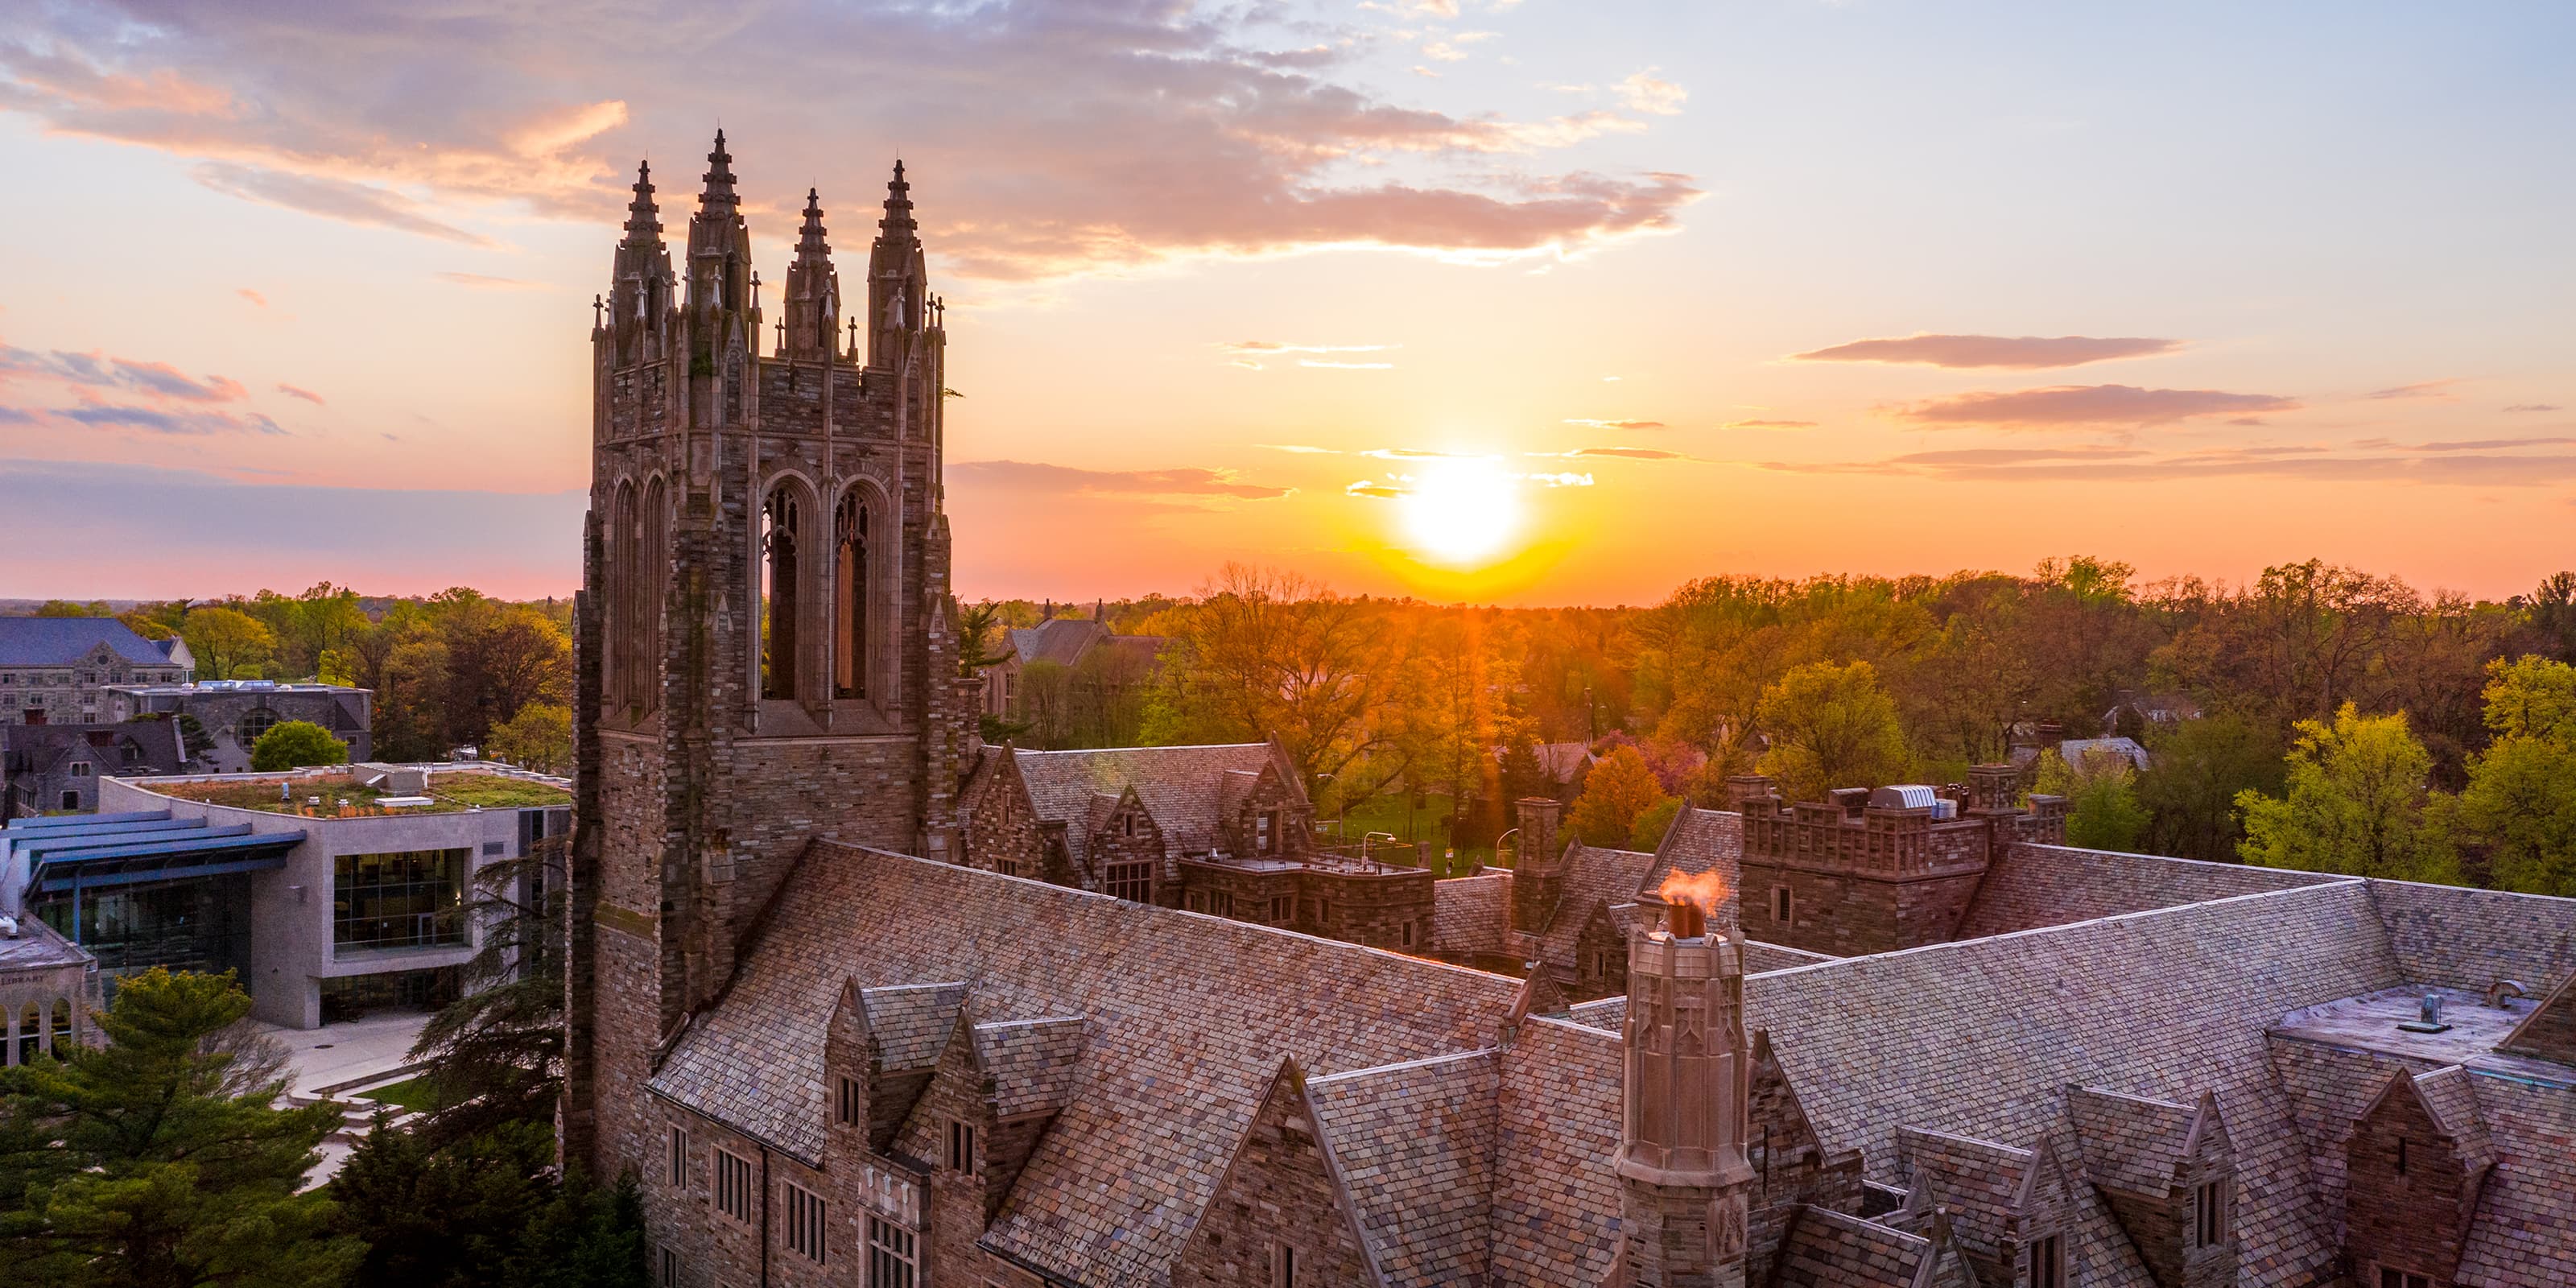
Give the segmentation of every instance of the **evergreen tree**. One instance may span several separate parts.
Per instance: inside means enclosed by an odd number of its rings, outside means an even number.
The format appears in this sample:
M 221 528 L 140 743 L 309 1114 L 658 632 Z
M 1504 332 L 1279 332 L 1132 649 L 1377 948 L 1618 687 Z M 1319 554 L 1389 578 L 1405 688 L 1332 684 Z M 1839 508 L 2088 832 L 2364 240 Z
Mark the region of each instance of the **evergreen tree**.
M 333 1232 L 333 1203 L 323 1193 L 300 1191 L 319 1144 L 340 1120 L 336 1104 L 281 1110 L 274 1066 L 243 1046 L 235 1028 L 251 1004 L 231 977 L 154 970 L 127 977 L 99 1022 L 108 1044 L 8 1071 L 0 1089 L 0 1272 L 0 1281 L 81 1288 L 194 1288 L 199 1285 L 294 1288 L 338 1282 L 363 1249 L 358 1240 Z

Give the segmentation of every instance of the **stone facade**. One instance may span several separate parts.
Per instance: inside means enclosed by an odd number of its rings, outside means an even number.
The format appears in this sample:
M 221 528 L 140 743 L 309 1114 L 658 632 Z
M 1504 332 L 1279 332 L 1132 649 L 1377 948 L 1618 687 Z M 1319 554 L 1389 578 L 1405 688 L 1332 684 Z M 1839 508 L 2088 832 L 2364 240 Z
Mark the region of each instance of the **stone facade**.
M 130 717 L 111 714 L 110 686 L 133 684 L 184 684 L 194 677 L 194 661 L 182 639 L 146 640 L 114 618 L 64 618 L 0 617 L 0 724 L 93 723 L 121 721 Z
M 582 695 L 575 760 L 595 777 L 581 804 L 586 835 L 575 846 L 572 1010 L 580 1043 L 568 1092 L 566 1149 L 605 1169 L 650 1152 L 641 1088 L 658 1047 L 723 988 L 739 945 L 806 842 L 820 836 L 950 858 L 977 694 L 958 680 L 941 482 L 944 340 L 900 164 L 890 185 L 844 347 L 840 291 L 818 201 L 809 193 L 775 353 L 764 353 L 763 305 L 728 155 L 719 134 L 676 273 L 647 171 L 641 172 L 594 332 L 593 485 L 578 658 Z
M 256 739 L 275 724 L 293 720 L 316 724 L 347 746 L 351 763 L 372 760 L 372 691 L 343 685 L 257 681 L 210 681 L 191 684 L 117 685 L 104 689 L 106 721 L 165 719 L 185 725 L 193 720 L 204 738 L 188 767 L 199 772 L 236 773 L 250 771 Z

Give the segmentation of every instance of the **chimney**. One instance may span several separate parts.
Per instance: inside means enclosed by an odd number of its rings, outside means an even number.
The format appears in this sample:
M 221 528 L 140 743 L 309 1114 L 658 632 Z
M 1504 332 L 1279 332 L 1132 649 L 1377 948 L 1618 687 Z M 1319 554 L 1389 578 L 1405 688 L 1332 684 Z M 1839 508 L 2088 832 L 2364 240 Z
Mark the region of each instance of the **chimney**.
M 2019 812 L 2018 800 L 2020 775 L 2017 766 L 2007 762 L 1971 766 L 1964 811 L 1972 813 Z
M 1631 1288 L 1744 1288 L 1748 1199 L 1754 1175 L 1746 1157 L 1750 1052 L 1743 1023 L 1743 946 L 1707 929 L 1704 909 L 1688 899 L 1669 905 L 1665 928 L 1632 934 L 1624 1052 L 1624 1113 L 1615 1167 L 1622 1189 L 1623 1258 Z
M 1776 812 L 1778 798 L 1771 778 L 1765 774 L 1729 775 L 1725 780 L 1726 808 L 1741 815 L 1755 811 L 1766 813 Z
M 1516 801 L 1520 838 L 1512 888 L 1511 929 L 1535 934 L 1543 930 L 1561 896 L 1564 874 L 1563 854 L 1557 835 L 1561 803 L 1551 798 L 1533 796 Z

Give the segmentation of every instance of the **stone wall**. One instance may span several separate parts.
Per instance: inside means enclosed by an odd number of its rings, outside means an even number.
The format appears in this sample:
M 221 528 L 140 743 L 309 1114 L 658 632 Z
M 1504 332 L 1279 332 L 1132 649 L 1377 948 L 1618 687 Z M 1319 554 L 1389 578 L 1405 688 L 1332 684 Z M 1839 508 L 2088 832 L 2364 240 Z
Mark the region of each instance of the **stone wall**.
M 1172 1288 L 1272 1288 L 1278 1282 L 1272 1261 L 1282 1247 L 1294 1250 L 1296 1284 L 1343 1285 L 1369 1284 L 1374 1278 L 1327 1170 L 1301 1079 L 1291 1068 L 1274 1084 L 1174 1265 Z
M 2318 884 L 2345 878 L 2312 873 L 2066 847 L 2018 843 L 2004 846 L 1991 866 L 1959 933 L 1960 938 L 1982 937 L 2159 908 Z
M 1742 861 L 1743 906 L 1742 922 L 1746 935 L 1771 943 L 1840 958 L 1886 952 L 1952 940 L 1975 895 L 1980 875 L 1976 869 L 1908 878 L 1881 877 L 1844 870 L 1782 865 L 1748 855 Z M 1773 890 L 1784 885 L 1791 894 L 1791 919 L 1786 925 L 1776 920 Z

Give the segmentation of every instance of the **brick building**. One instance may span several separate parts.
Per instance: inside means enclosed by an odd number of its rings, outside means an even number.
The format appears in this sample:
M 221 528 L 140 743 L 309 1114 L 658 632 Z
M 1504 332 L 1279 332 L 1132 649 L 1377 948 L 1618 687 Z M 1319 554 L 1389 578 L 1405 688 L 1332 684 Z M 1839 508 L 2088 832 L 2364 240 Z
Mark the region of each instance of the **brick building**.
M 184 683 L 194 676 L 194 660 L 182 639 L 147 640 L 114 618 L 64 618 L 0 617 L 0 724 L 93 723 L 126 719 L 107 713 L 106 687 L 130 683 Z
M 1434 878 L 1430 871 L 1326 852 L 1314 842 L 1314 811 L 1296 767 L 1276 743 L 1044 752 L 995 747 L 982 748 L 963 794 L 963 862 L 986 870 L 1399 950 L 1432 950 Z
M 1272 808 L 1285 845 L 1296 797 L 1229 796 L 1229 774 L 1260 782 L 1269 749 L 1183 749 L 1189 772 L 1157 773 L 1134 751 L 1056 762 L 974 746 L 975 685 L 956 674 L 938 493 L 938 336 L 900 171 L 871 258 L 867 339 L 839 352 L 820 210 L 810 198 L 778 357 L 758 356 L 759 308 L 721 139 L 692 226 L 684 305 L 641 181 L 596 343 L 600 407 L 583 622 L 566 1152 L 640 1177 L 656 1281 L 672 1285 L 1505 1286 L 2139 1288 L 2532 1288 L 2576 1279 L 2576 902 L 2101 853 L 2054 846 L 2048 806 L 2017 812 L 1979 791 L 1682 812 L 1654 854 L 1533 843 L 1524 871 L 1438 883 L 1430 936 L 1441 952 L 1546 958 L 1614 948 L 1578 1004 L 1553 966 L 1518 977 L 1189 908 L 1193 851 L 1229 854 Z M 805 504 L 869 507 L 820 560 Z M 1842 954 L 1764 944 L 1770 884 L 1793 887 L 1781 930 Z M 1704 889 L 1664 900 L 1672 876 Z

